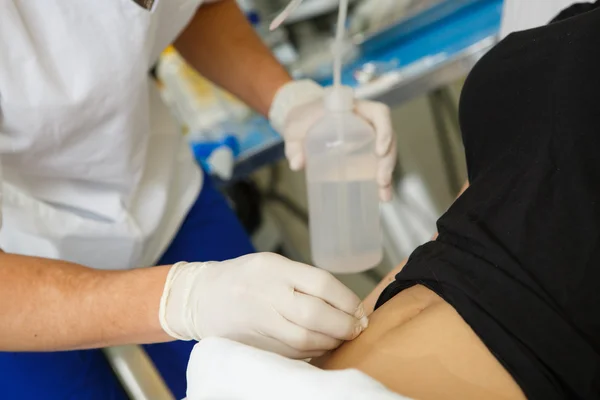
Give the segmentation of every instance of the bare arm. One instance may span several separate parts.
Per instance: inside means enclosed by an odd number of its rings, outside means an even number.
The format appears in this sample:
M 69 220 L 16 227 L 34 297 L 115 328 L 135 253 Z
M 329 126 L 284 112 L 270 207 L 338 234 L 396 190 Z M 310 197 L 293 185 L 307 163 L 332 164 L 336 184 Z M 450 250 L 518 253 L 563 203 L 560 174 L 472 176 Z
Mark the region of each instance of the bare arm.
M 406 265 L 407 260 L 405 260 L 395 268 L 389 273 L 386 276 L 374 289 L 364 300 L 363 302 L 367 315 L 371 314 L 375 307 L 377 301 L 383 291 L 388 285 L 394 281 L 395 277 L 402 269 Z M 461 196 L 466 190 L 469 186 L 469 182 L 466 182 L 462 188 L 457 196 L 457 198 Z M 433 236 L 432 240 L 435 240 L 437 237 L 437 233 Z
M 179 52 L 200 74 L 238 97 L 263 115 L 267 114 L 277 91 L 282 85 L 290 81 L 291 77 L 263 43 L 238 7 L 234 0 L 224 0 L 211 4 L 202 6 L 187 27 L 174 44 Z
M 52 351 L 102 347 L 121 344 L 161 342 L 173 340 L 162 331 L 158 318 L 159 303 L 168 269 L 163 267 L 126 271 L 99 271 L 60 261 L 0 253 L 0 351 Z
M 423 400 L 484 399 L 491 400 L 526 399 L 519 386 L 469 326 L 451 306 L 434 293 L 422 286 L 415 286 L 400 293 L 371 315 L 369 328 L 353 341 L 346 342 L 338 349 L 312 363 L 324 369 L 332 370 L 356 368 L 385 385 L 391 390 L 411 398 Z

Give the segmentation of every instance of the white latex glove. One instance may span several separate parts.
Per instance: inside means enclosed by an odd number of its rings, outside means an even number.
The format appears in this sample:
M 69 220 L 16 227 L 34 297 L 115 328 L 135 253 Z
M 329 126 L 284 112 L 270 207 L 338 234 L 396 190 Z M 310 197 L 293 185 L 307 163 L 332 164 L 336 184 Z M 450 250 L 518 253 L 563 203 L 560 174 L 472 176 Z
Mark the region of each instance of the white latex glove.
M 290 360 L 274 354 L 222 339 L 213 338 L 201 342 L 194 347 L 187 367 L 187 400 L 212 400 L 216 399 L 239 400 L 342 400 L 409 400 L 386 389 L 383 385 L 357 370 L 324 371 L 302 361 Z
M 230 339 L 292 358 L 304 359 L 314 357 L 339 346 L 343 341 L 355 338 L 366 328 L 367 322 L 361 302 L 355 294 L 326 271 L 289 260 L 276 254 L 260 253 L 222 262 L 196 263 L 179 263 L 173 266 L 169 272 L 160 306 L 160 320 L 162 328 L 173 338 L 183 340 L 198 340 L 209 337 L 218 337 Z
M 276 130 L 282 134 L 285 142 L 285 153 L 292 170 L 296 171 L 304 168 L 306 159 L 305 154 L 304 140 L 310 128 L 323 117 L 325 111 L 323 99 L 324 89 L 315 82 L 308 80 L 292 81 L 284 86 L 277 92 L 269 114 L 271 123 Z M 382 201 L 389 201 L 392 196 L 392 176 L 397 159 L 396 138 L 392 127 L 389 107 L 382 103 L 369 101 L 355 100 L 355 113 L 371 124 L 376 132 L 376 153 L 379 158 L 377 178 L 380 189 L 380 197 Z

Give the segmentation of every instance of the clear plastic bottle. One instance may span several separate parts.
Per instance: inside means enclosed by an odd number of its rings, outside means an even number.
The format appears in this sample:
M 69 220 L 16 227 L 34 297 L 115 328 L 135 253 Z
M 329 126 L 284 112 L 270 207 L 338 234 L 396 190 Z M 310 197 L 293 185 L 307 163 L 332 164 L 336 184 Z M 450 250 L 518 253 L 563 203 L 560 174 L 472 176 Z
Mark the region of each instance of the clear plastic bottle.
M 341 86 L 330 89 L 325 98 L 326 115 L 308 132 L 306 139 L 306 171 L 309 202 L 310 235 L 313 262 L 320 267 L 334 273 L 358 273 L 377 266 L 381 260 L 383 254 L 379 210 L 378 186 L 376 181 L 377 159 L 375 152 L 375 134 L 372 127 L 365 121 L 353 113 L 354 99 L 352 88 Z

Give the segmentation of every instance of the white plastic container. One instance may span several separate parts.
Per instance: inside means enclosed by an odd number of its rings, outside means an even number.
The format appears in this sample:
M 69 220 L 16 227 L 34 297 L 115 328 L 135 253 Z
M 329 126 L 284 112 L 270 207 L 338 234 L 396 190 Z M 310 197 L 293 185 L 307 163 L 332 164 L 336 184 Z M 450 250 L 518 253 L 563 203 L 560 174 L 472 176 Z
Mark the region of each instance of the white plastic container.
M 313 262 L 319 267 L 335 273 L 359 273 L 379 265 L 383 255 L 379 208 L 378 186 L 376 181 L 377 167 L 377 158 L 375 152 L 375 134 L 372 127 L 365 121 L 353 113 L 354 96 L 351 88 L 341 86 L 330 90 L 325 97 L 326 115 L 309 132 L 306 139 L 306 171 L 309 205 L 310 236 Z

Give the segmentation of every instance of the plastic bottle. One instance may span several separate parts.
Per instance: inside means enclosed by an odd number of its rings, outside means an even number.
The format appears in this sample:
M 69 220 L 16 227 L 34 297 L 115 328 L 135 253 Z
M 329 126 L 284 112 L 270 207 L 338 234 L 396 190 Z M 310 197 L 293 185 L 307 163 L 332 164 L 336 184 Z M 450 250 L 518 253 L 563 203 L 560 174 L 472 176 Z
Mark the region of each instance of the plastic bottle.
M 310 129 L 305 140 L 306 160 L 306 174 L 309 203 L 309 220 L 312 257 L 315 265 L 334 273 L 359 273 L 379 265 L 383 255 L 380 222 L 378 186 L 376 180 L 378 159 L 375 153 L 375 132 L 369 124 L 354 113 L 354 94 L 352 89 L 341 85 L 343 44 L 348 6 L 348 0 L 340 0 L 340 5 L 334 49 L 334 86 L 328 89 L 324 97 L 325 116 Z M 293 0 L 273 23 L 271 27 L 277 27 L 302 1 Z
M 309 132 L 306 139 L 306 173 L 309 203 L 310 238 L 313 262 L 319 267 L 335 273 L 355 273 L 367 270 L 378 265 L 382 258 L 382 241 L 380 224 L 378 186 L 376 181 L 377 159 L 375 152 L 375 133 L 369 124 L 353 113 L 353 94 L 352 89 L 345 87 L 331 89 L 325 98 L 327 113 Z

